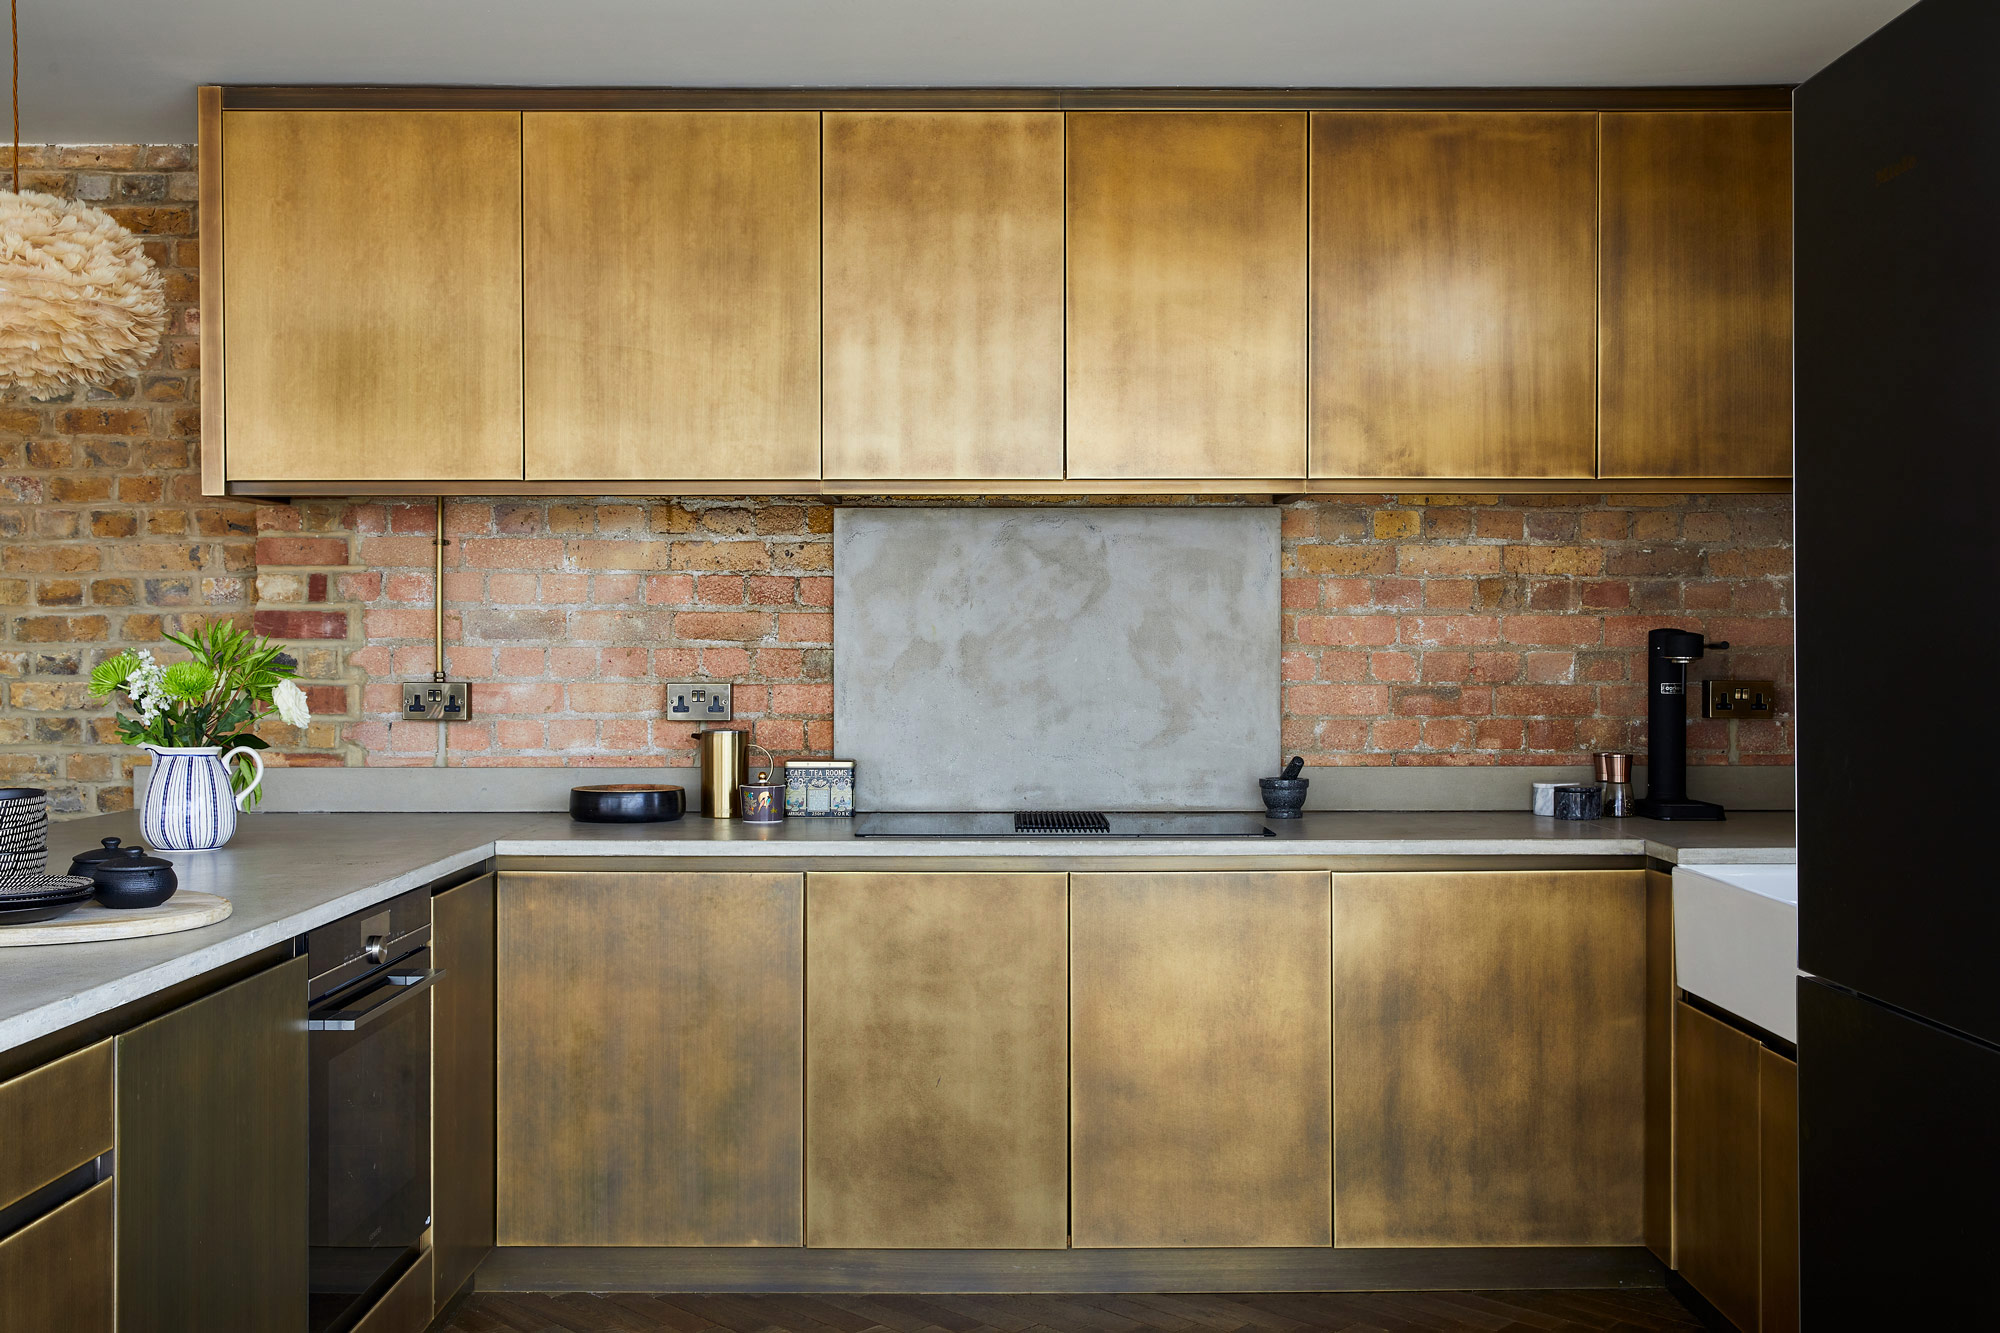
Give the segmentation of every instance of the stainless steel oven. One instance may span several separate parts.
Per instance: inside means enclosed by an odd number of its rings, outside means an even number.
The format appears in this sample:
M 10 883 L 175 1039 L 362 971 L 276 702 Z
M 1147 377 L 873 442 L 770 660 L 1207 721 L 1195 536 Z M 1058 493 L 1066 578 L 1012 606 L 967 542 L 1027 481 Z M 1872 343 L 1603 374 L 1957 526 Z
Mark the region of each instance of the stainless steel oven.
M 310 1333 L 345 1333 L 419 1256 L 431 1216 L 431 986 L 440 974 L 431 966 L 429 894 L 419 889 L 308 934 L 310 1141 Z

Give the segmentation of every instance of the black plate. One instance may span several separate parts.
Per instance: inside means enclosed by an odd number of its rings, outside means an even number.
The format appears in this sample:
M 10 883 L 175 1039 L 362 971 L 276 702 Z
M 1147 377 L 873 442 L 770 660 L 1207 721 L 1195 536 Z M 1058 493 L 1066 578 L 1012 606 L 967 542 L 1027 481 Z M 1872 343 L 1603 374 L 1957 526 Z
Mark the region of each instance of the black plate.
M 20 925 L 46 921 L 66 914 L 91 901 L 93 894 L 88 890 L 71 897 L 53 900 L 45 899 L 20 907 L 0 907 L 0 925 Z
M 571 788 L 570 813 L 573 819 L 582 822 L 626 823 L 665 822 L 681 819 L 685 808 L 683 789 L 677 786 L 648 784 L 605 784 Z

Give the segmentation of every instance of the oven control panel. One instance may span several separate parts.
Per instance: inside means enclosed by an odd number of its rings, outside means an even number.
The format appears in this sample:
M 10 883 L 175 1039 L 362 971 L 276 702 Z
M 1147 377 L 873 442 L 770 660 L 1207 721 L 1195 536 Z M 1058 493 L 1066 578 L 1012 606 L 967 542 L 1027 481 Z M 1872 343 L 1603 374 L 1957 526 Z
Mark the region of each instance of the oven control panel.
M 309 974 L 309 997 L 320 997 L 390 961 L 428 943 L 430 934 L 430 897 L 428 889 L 420 888 L 307 933 L 305 940 Z

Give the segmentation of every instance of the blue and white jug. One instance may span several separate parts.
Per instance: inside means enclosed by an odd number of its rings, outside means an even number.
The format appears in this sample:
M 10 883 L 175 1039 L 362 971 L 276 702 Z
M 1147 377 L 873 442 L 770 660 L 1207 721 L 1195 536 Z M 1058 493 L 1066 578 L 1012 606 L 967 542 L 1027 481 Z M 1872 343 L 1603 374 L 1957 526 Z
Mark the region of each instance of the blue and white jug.
M 219 848 L 232 838 L 240 809 L 261 782 L 265 768 L 259 753 L 241 745 L 225 753 L 218 747 L 165 747 L 143 742 L 142 747 L 155 755 L 152 775 L 147 787 L 141 811 L 141 833 L 146 843 L 161 851 L 198 851 Z M 241 794 L 231 793 L 228 766 L 236 755 L 248 755 L 255 769 L 254 778 Z

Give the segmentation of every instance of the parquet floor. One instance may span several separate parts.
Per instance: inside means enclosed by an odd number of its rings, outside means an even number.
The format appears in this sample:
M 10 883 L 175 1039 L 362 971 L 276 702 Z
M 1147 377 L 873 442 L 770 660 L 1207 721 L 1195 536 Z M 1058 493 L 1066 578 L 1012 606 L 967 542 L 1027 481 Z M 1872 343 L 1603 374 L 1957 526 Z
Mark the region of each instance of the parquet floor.
M 1702 1329 L 1704 1325 L 1666 1290 L 1621 1290 L 1181 1295 L 708 1295 L 475 1293 L 439 1333 L 1139 1333 L 1319 1333 L 1630 1333 Z

